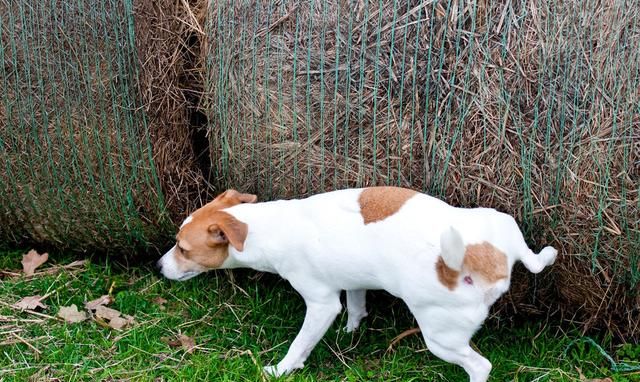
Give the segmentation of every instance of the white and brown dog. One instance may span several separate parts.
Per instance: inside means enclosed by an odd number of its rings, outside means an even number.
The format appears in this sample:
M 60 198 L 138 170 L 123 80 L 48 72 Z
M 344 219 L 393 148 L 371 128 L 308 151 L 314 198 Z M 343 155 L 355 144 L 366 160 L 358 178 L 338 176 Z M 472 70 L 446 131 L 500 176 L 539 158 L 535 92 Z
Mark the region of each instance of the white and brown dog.
M 532 272 L 537 273 L 554 262 L 558 251 L 548 246 L 536 255 L 529 249 L 514 219 L 509 215 L 485 208 L 466 209 L 453 207 L 435 198 L 407 189 L 391 187 L 374 187 L 330 192 L 303 199 L 255 203 L 256 196 L 228 190 L 187 218 L 177 234 L 177 244 L 158 261 L 162 274 L 170 279 L 185 280 L 212 269 L 245 267 L 278 274 L 289 282 L 303 297 L 307 309 L 302 327 L 282 361 L 264 369 L 269 374 L 279 376 L 301 367 L 341 310 L 340 293 L 346 289 L 348 318 L 345 330 L 354 331 L 366 314 L 365 295 L 367 289 L 383 289 L 404 300 L 417 320 L 429 350 L 441 359 L 463 366 L 473 382 L 486 382 L 491 369 L 491 363 L 471 348 L 468 342 L 487 316 L 490 307 L 509 287 L 512 266 L 519 260 Z

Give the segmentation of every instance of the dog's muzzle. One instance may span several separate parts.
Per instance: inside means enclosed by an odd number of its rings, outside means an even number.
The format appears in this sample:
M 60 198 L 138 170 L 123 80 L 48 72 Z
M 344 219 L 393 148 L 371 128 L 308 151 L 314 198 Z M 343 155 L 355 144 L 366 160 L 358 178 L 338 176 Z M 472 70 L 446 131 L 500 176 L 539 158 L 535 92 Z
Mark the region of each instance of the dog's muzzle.
M 175 246 L 171 249 L 156 262 L 156 267 L 161 274 L 165 277 L 172 280 L 183 281 L 187 280 L 196 276 L 202 272 L 196 270 L 186 271 L 181 270 L 176 261 L 174 254 Z

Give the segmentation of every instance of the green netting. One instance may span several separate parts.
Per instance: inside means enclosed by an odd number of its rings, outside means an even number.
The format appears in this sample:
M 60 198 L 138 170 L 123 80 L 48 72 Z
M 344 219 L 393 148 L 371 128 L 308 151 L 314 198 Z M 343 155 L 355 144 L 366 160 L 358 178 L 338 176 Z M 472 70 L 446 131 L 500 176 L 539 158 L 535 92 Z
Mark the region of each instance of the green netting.
M 212 161 L 221 185 L 258 193 L 261 199 L 302 196 L 338 188 L 386 184 L 418 188 L 460 206 L 491 206 L 517 216 L 533 245 L 554 244 L 563 255 L 549 280 L 514 286 L 513 298 L 537 288 L 545 290 L 545 304 L 558 307 L 568 317 L 585 320 L 587 326 L 604 323 L 637 333 L 640 313 L 635 299 L 640 278 L 640 56 L 640 0 L 627 1 L 486 1 L 349 1 L 315 0 L 305 2 L 253 0 L 212 2 L 207 21 L 206 96 Z
M 76 1 L 9 1 L 0 1 L 0 60 L 3 64 L 0 74 L 0 230 L 0 242 L 38 241 L 63 247 L 114 249 L 145 246 L 161 232 L 167 221 L 159 179 L 153 159 L 147 118 L 137 94 L 139 64 L 134 36 L 134 7 L 130 0 Z

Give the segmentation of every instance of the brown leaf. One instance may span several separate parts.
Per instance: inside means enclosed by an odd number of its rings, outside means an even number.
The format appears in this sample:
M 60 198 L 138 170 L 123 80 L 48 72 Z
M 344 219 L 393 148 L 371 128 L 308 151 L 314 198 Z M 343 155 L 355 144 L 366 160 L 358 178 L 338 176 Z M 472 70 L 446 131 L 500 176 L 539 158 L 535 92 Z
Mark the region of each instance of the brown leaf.
M 78 311 L 77 305 L 73 304 L 71 306 L 65 307 L 61 307 L 57 315 L 62 318 L 69 323 L 76 323 L 84 321 L 88 318 L 87 313 L 83 311 Z
M 89 310 L 96 310 L 99 306 L 108 305 L 114 301 L 114 299 L 109 295 L 104 295 L 94 300 L 85 303 L 85 308 Z
M 131 325 L 135 322 L 133 317 L 128 315 L 124 315 L 120 317 L 116 317 L 110 320 L 108 324 L 111 328 L 118 330 L 120 330 L 127 326 Z
M 26 276 L 32 276 L 34 273 L 36 268 L 45 263 L 48 259 L 48 252 L 41 255 L 35 250 L 30 250 L 27 254 L 23 255 L 23 258 L 21 262 L 23 266 L 23 270 Z
M 13 307 L 23 310 L 34 310 L 38 308 L 46 309 L 46 305 L 41 302 L 45 297 L 38 295 L 31 296 L 25 297 L 20 300 L 13 305 Z
M 118 330 L 120 330 L 125 327 L 128 323 L 128 321 L 124 318 L 120 317 L 116 317 L 110 320 L 108 325 L 112 328 Z
M 159 305 L 160 310 L 165 309 L 165 306 L 164 306 L 168 301 L 165 299 L 161 297 L 154 297 L 156 298 L 152 299 L 152 303 Z
M 99 305 L 96 309 L 95 314 L 98 322 L 102 322 L 104 324 L 101 326 L 108 326 L 114 329 L 119 330 L 123 329 L 125 326 L 130 325 L 134 323 L 134 318 L 128 315 L 124 315 L 120 312 L 114 309 L 109 308 L 102 305 Z M 107 322 L 101 320 L 109 320 Z
M 582 370 L 581 369 L 576 367 L 577 370 L 579 374 L 580 381 L 583 382 L 613 382 L 611 378 L 608 377 L 603 379 L 598 378 L 594 379 L 587 379 L 582 372 Z
M 194 350 L 196 345 L 195 340 L 192 338 L 183 334 L 179 334 L 176 340 L 171 340 L 167 341 L 167 344 L 172 347 L 177 347 L 181 346 L 187 353 L 193 353 Z
M 95 315 L 98 317 L 109 320 L 112 320 L 116 318 L 120 317 L 121 313 L 118 311 L 101 305 L 96 308 Z

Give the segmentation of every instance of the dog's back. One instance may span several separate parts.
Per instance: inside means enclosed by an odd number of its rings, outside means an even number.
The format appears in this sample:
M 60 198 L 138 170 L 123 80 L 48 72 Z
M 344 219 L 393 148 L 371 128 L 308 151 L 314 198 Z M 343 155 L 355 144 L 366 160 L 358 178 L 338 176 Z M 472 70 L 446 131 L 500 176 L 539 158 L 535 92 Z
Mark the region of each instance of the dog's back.
M 409 289 L 413 293 L 420 289 L 430 291 L 423 296 L 428 299 L 441 292 L 450 296 L 454 289 L 439 277 L 437 265 L 441 252 L 441 234 L 454 226 L 461 237 L 462 245 L 490 243 L 491 247 L 484 247 L 487 256 L 493 251 L 502 253 L 507 284 L 511 267 L 516 259 L 506 238 L 521 235 L 511 217 L 487 208 L 469 209 L 455 208 L 433 197 L 404 189 L 384 187 L 375 195 L 366 195 L 367 189 L 352 189 L 336 191 L 297 200 L 287 200 L 255 204 L 241 204 L 225 210 L 241 221 L 250 221 L 244 252 L 239 257 L 251 257 L 254 250 L 262 253 L 268 250 L 274 269 L 269 269 L 288 279 L 299 273 L 343 290 L 360 289 L 384 289 L 397 296 L 406 296 Z M 476 250 L 475 257 L 484 255 Z

